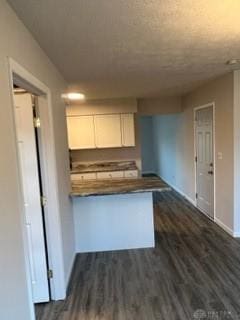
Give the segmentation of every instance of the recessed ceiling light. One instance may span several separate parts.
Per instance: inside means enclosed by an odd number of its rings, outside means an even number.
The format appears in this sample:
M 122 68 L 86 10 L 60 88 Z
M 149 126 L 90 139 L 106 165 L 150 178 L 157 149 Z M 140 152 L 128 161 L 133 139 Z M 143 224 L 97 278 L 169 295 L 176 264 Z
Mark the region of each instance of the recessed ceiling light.
M 240 59 L 231 59 L 227 61 L 226 64 L 231 66 L 232 65 L 240 64 Z
M 85 95 L 81 93 L 75 92 L 70 92 L 68 93 L 62 94 L 62 98 L 70 100 L 83 100 L 85 99 Z

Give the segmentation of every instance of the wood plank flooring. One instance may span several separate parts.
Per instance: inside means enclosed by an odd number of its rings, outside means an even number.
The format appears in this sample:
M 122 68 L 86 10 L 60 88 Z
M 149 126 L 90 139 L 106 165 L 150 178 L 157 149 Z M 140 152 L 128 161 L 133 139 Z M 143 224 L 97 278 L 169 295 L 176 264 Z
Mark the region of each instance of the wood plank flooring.
M 66 301 L 39 305 L 36 308 L 37 320 L 149 320 L 240 319 L 240 242 L 232 238 L 215 224 L 208 219 L 184 199 L 175 192 L 154 194 L 156 248 L 124 251 L 84 254 L 78 254 L 76 261 L 68 295 Z

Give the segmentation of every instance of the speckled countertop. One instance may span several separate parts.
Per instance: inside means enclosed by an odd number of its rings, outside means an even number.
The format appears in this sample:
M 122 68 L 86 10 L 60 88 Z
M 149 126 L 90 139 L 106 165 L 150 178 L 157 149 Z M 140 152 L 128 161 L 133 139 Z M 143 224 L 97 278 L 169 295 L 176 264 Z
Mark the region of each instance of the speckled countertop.
M 83 173 L 102 172 L 117 171 L 136 170 L 138 169 L 136 165 L 135 161 L 113 161 L 111 162 L 103 162 L 89 163 L 85 163 L 73 164 L 73 167 L 71 171 L 71 174 Z
M 73 197 L 82 197 L 102 195 L 124 194 L 129 193 L 137 193 L 150 192 L 159 191 L 157 192 L 168 191 L 172 189 L 164 182 L 161 179 L 153 177 L 145 177 L 147 178 L 115 179 L 98 180 L 78 181 L 72 181 L 72 192 L 69 194 Z

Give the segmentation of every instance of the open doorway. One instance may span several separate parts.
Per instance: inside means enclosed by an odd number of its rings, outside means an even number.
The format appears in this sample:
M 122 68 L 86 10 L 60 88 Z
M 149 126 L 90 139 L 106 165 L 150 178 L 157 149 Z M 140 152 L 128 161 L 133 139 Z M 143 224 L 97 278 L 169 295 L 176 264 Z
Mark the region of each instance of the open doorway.
M 199 107 L 194 109 L 195 131 L 195 154 L 196 172 L 195 176 L 196 186 L 196 204 L 198 208 L 210 218 L 214 221 L 215 215 L 215 204 L 214 206 L 215 198 L 215 169 L 214 148 L 215 144 L 214 131 L 214 103 Z

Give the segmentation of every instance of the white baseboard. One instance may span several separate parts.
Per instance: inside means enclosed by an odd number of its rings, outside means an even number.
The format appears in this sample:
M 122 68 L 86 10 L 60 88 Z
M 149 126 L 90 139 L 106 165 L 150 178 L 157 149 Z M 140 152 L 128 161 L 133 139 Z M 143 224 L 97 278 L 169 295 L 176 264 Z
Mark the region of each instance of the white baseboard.
M 217 225 L 218 223 L 218 227 L 219 226 L 224 230 L 230 235 L 234 237 L 235 237 L 235 234 L 232 229 L 225 225 L 222 221 L 215 217 L 215 221 Z
M 234 238 L 240 238 L 240 232 L 234 232 L 233 235 Z
M 160 176 L 161 179 L 165 182 L 173 189 L 180 194 L 189 201 L 192 205 L 196 207 L 196 201 L 191 198 L 188 196 L 182 191 L 177 187 L 165 179 Z
M 230 235 L 235 238 L 240 238 L 240 230 L 239 232 L 235 232 L 230 228 L 223 223 L 222 221 L 215 217 L 215 219 L 211 221 L 213 221 L 214 222 L 226 232 Z M 165 182 L 172 188 L 180 194 L 194 206 L 197 208 L 197 206 L 196 201 L 195 201 L 188 196 L 182 191 L 172 184 L 165 179 L 161 177 L 160 178 Z M 207 215 L 198 208 L 198 210 L 202 212 L 203 214 L 209 218 Z

